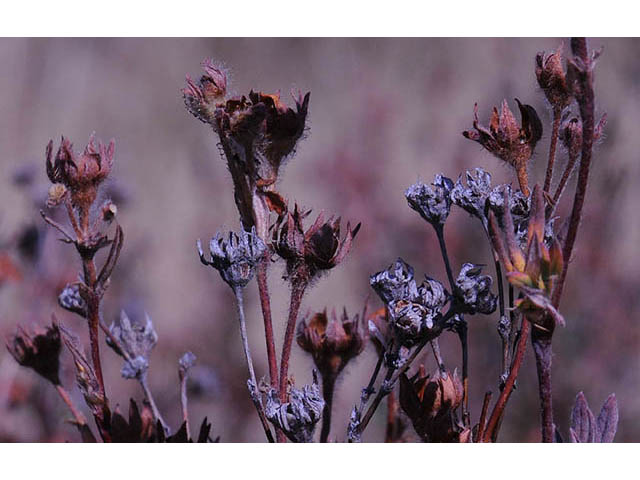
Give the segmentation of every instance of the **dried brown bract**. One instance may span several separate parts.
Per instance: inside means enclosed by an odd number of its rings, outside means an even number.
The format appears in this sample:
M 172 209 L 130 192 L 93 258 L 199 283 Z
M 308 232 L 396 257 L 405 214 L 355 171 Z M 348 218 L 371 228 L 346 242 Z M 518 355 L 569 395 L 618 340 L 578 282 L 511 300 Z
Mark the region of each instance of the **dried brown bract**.
M 522 191 L 528 196 L 528 187 L 527 166 L 537 143 L 541 139 L 543 132 L 542 124 L 534 108 L 529 105 L 524 105 L 516 98 L 521 115 L 521 126 L 516 120 L 506 101 L 503 101 L 500 112 L 494 106 L 491 117 L 489 127 L 481 125 L 478 119 L 478 105 L 474 105 L 474 119 L 473 126 L 475 130 L 469 130 L 462 132 L 465 137 L 479 143 L 488 151 L 500 159 L 506 162 L 516 170 Z
M 72 204 L 82 210 L 87 210 L 96 198 L 98 185 L 106 179 L 112 168 L 115 144 L 112 139 L 107 147 L 102 142 L 94 140 L 96 135 L 92 135 L 84 151 L 78 155 L 73 150 L 73 146 L 69 140 L 63 137 L 55 157 L 52 156 L 53 148 L 53 139 L 48 144 L 46 150 L 46 158 L 47 174 L 52 183 L 64 185 L 70 192 Z M 60 187 L 56 187 L 53 198 L 50 194 L 50 201 L 59 203 L 63 194 Z
M 319 312 L 299 323 L 297 337 L 297 342 L 301 348 L 312 355 L 315 364 L 322 376 L 337 376 L 345 367 L 349 361 L 357 356 L 363 351 L 366 338 L 363 333 L 361 324 L 364 313 L 350 318 L 345 309 L 339 319 L 334 311 L 329 319 L 326 310 Z
M 400 378 L 400 404 L 403 410 L 411 420 L 414 428 L 423 441 L 430 442 L 466 442 L 470 439 L 469 430 L 460 425 L 456 418 L 455 410 L 461 405 L 463 397 L 463 387 L 456 372 L 443 374 L 438 372 L 431 376 L 425 374 L 423 366 L 411 379 L 404 374 Z
M 60 385 L 59 372 L 60 367 L 59 358 L 61 350 L 61 343 L 60 332 L 57 325 L 54 323 L 44 329 L 38 329 L 31 333 L 27 332 L 22 326 L 18 325 L 16 333 L 7 339 L 6 344 L 8 351 L 20 365 L 33 369 L 38 374 L 51 382 L 55 385 Z
M 545 56 L 545 52 L 541 52 L 536 55 L 536 66 L 535 71 L 537 80 L 547 99 L 553 107 L 555 109 L 561 110 L 568 106 L 571 100 L 571 93 L 568 86 L 565 71 L 563 66 L 562 45 L 555 52 Z
M 299 278 L 306 282 L 322 271 L 330 270 L 343 261 L 351 248 L 352 243 L 360 228 L 360 222 L 353 230 L 348 222 L 345 237 L 340 241 L 340 227 L 341 219 L 332 217 L 325 221 L 324 213 L 320 213 L 313 225 L 305 231 L 303 225 L 303 219 L 309 215 L 310 211 L 302 212 L 296 204 L 293 212 L 288 212 L 279 218 L 273 231 L 272 244 L 276 253 L 287 262 L 287 273 L 290 279 Z

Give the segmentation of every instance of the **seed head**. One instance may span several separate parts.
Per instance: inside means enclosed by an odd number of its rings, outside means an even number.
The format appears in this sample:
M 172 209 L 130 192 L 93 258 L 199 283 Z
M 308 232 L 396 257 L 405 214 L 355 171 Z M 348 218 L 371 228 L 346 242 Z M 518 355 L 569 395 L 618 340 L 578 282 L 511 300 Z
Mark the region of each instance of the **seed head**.
M 302 390 L 292 388 L 289 394 L 289 401 L 284 403 L 280 401 L 278 391 L 271 389 L 267 397 L 265 412 L 267 419 L 277 427 L 281 429 L 292 442 L 299 443 L 307 443 L 312 441 L 315 426 L 321 417 L 325 403 L 319 389 L 316 370 L 313 371 L 313 385 L 305 385 Z
M 149 362 L 149 357 L 157 342 L 158 338 L 151 319 L 146 312 L 144 322 L 131 321 L 123 309 L 120 314 L 119 323 L 113 322 L 109 329 L 117 343 L 112 342 L 107 336 L 107 343 L 116 353 L 124 358 L 125 362 L 121 371 L 123 378 L 132 379 L 142 379 L 148 370 Z
M 434 226 L 443 226 L 450 212 L 451 201 L 450 194 L 453 187 L 453 182 L 448 178 L 442 175 L 436 175 L 435 179 L 432 186 L 427 185 L 419 182 L 413 185 L 406 190 L 405 195 L 410 207 L 421 215 L 421 217 Z
M 203 251 L 200 240 L 196 242 L 201 262 L 205 265 L 209 265 L 218 270 L 223 280 L 233 289 L 246 286 L 253 277 L 256 265 L 264 255 L 266 246 L 256 233 L 255 227 L 249 232 L 243 231 L 239 234 L 229 232 L 225 239 L 220 231 L 210 242 L 210 260 L 207 260 Z
M 464 305 L 464 313 L 473 314 L 480 313 L 488 315 L 495 311 L 497 304 L 497 297 L 491 293 L 492 279 L 489 275 L 482 275 L 482 266 L 466 263 L 462 267 L 460 273 L 455 282 L 456 287 L 454 291 L 454 295 L 461 305 Z

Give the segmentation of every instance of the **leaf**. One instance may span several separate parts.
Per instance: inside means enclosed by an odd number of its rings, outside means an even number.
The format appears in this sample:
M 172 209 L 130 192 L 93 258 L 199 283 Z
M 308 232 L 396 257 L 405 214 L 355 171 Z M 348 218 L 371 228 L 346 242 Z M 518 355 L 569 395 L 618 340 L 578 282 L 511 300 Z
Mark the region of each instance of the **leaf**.
M 575 403 L 571 415 L 572 438 L 575 436 L 575 442 L 584 443 L 594 443 L 596 440 L 597 425 L 593 414 L 589 408 L 588 403 L 582 391 L 576 397 Z
M 611 394 L 605 402 L 601 410 L 597 419 L 597 427 L 600 438 L 596 440 L 602 443 L 609 443 L 613 442 L 617 429 L 619 417 L 617 402 L 615 394 Z

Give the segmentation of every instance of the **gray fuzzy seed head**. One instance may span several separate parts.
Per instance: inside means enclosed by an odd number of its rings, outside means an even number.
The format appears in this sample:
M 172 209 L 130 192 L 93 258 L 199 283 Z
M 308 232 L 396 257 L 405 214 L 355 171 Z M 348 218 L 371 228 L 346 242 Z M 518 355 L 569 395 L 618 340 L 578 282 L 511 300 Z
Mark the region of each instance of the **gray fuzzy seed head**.
M 449 214 L 452 201 L 450 196 L 453 186 L 452 180 L 442 175 L 436 175 L 433 183 L 429 185 L 419 182 L 409 187 L 405 192 L 405 196 L 410 207 L 421 215 L 421 217 L 434 226 L 443 226 Z

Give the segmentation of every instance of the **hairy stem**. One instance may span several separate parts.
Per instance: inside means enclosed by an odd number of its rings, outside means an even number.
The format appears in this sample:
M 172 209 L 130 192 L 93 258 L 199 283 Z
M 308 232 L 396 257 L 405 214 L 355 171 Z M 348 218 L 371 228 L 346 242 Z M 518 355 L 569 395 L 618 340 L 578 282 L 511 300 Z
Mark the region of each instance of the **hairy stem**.
M 553 111 L 553 119 L 552 130 L 549 153 L 547 166 L 543 190 L 549 194 L 553 175 L 553 170 L 555 161 L 559 127 L 561 121 L 562 109 L 554 106 Z
M 241 287 L 235 287 L 234 292 L 236 300 L 241 337 L 249 374 L 249 384 L 250 396 L 258 414 L 261 424 L 270 443 L 273 443 L 273 437 L 264 413 L 261 400 L 258 391 L 258 384 L 256 378 L 251 354 L 248 342 L 244 309 L 243 293 Z

